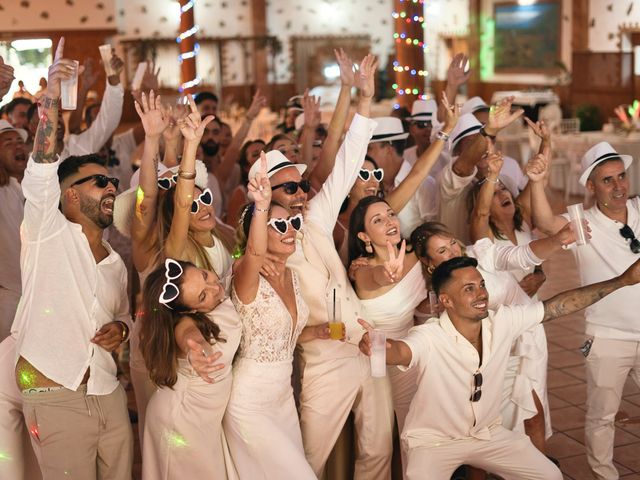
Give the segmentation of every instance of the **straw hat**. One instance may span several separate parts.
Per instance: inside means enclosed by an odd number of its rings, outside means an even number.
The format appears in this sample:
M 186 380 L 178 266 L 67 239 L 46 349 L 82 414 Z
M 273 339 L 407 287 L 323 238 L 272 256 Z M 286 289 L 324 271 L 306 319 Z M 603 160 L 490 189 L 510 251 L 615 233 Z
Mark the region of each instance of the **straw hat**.
M 402 121 L 396 117 L 377 117 L 373 119 L 377 124 L 369 143 L 398 140 L 405 139 L 409 136 L 409 132 L 404 132 Z
M 294 164 L 278 150 L 273 150 L 266 153 L 267 163 L 267 175 L 269 179 L 272 176 L 277 172 L 285 168 L 294 167 L 298 170 L 301 176 L 306 170 L 307 166 L 303 164 Z M 250 180 L 256 176 L 260 169 L 261 160 L 257 160 L 251 167 L 248 174 L 248 179 Z
M 593 169 L 599 164 L 607 160 L 616 159 L 622 160 L 624 164 L 625 170 L 629 168 L 633 160 L 633 156 L 618 154 L 612 146 L 607 142 L 600 142 L 587 151 L 582 158 L 581 163 L 583 172 L 579 179 L 579 183 L 583 186 L 586 186 L 586 183 Z

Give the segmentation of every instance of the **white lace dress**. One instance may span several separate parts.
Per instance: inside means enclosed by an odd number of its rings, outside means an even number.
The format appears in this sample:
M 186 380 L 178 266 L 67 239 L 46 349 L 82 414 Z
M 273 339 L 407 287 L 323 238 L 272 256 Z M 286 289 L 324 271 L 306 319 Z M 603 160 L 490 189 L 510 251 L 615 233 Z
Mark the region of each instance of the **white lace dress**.
M 256 298 L 250 304 L 243 304 L 232 288 L 232 300 L 242 320 L 242 336 L 238 356 L 234 365 L 232 391 L 223 424 L 232 458 L 240 480 L 279 479 L 312 479 L 316 478 L 305 457 L 297 412 L 295 406 L 291 382 L 293 355 L 297 339 L 308 319 L 309 310 L 300 293 L 297 276 L 292 271 L 292 277 L 297 309 L 297 322 L 293 328 L 293 320 L 285 305 L 270 284 L 261 275 Z

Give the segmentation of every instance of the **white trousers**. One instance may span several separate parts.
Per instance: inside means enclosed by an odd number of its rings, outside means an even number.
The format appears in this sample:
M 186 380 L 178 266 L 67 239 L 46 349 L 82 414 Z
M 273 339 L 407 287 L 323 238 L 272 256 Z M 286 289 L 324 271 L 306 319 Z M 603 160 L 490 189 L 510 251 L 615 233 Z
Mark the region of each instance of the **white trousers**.
M 370 372 L 370 362 L 368 357 L 359 354 L 354 357 L 327 360 L 314 364 L 306 363 L 302 373 L 302 386 L 300 398 L 300 424 L 305 452 L 308 461 L 317 476 L 321 475 L 325 464 L 350 412 L 354 411 L 357 450 L 354 480 L 382 480 L 391 478 L 393 412 L 390 385 L 387 377 L 381 378 L 372 378 Z
M 619 408 L 626 379 L 630 373 L 640 387 L 640 342 L 605 339 L 596 337 L 586 360 L 587 386 L 587 410 L 585 424 L 585 436 L 588 461 L 594 475 L 599 480 L 612 480 L 620 478 L 613 462 L 613 451 L 615 428 L 615 416 Z
M 36 457 L 31 446 L 30 438 L 27 430 L 22 411 L 22 398 L 15 379 L 15 349 L 16 341 L 13 337 L 9 336 L 0 343 L 0 451 L 4 455 L 0 460 L 0 479 L 23 480 L 38 480 L 42 478 Z
M 0 287 L 0 342 L 10 335 L 11 327 L 13 323 L 17 308 L 21 295 L 11 290 Z
M 491 428 L 491 440 L 481 440 L 470 437 L 465 439 L 447 442 L 433 446 L 409 446 L 403 441 L 408 461 L 407 468 L 407 479 L 412 480 L 438 480 L 449 479 L 455 470 L 462 464 L 467 464 L 493 473 L 502 477 L 506 480 L 562 480 L 563 476 L 560 470 L 539 451 L 524 434 L 510 431 L 498 425 Z

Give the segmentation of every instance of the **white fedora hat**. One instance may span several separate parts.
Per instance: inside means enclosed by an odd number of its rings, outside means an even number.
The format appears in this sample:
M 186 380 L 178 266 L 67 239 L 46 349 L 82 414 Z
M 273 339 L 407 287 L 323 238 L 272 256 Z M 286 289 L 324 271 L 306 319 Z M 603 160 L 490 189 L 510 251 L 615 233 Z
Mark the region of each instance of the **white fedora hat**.
M 11 131 L 14 131 L 18 133 L 24 142 L 26 142 L 28 135 L 25 129 L 14 128 L 8 121 L 4 120 L 0 120 L 0 134 Z
M 491 108 L 484 101 L 481 97 L 476 96 L 469 99 L 463 104 L 460 110 L 460 116 L 468 113 L 474 113 L 480 111 L 487 111 Z
M 450 135 L 450 150 L 452 153 L 460 140 L 470 135 L 477 134 L 482 127 L 482 125 L 473 114 L 469 113 L 460 116 L 456 125 Z
M 432 99 L 427 101 L 423 100 L 414 100 L 412 107 L 411 116 L 406 118 L 410 121 L 426 121 L 437 122 L 437 103 Z
M 369 143 L 398 140 L 405 139 L 409 136 L 409 132 L 404 132 L 402 121 L 396 117 L 377 117 L 373 119 L 377 124 Z
M 132 176 L 130 188 L 116 196 L 114 203 L 113 220 L 113 224 L 120 233 L 128 238 L 131 236 L 131 226 L 135 209 L 139 177 L 139 169 Z M 195 182 L 196 186 L 202 190 L 207 188 L 208 180 L 208 174 L 206 167 L 202 161 L 196 160 L 196 177 Z M 177 174 L 179 166 L 168 168 L 159 162 L 158 167 L 158 177 L 168 172 L 173 174 Z
M 303 164 L 294 164 L 278 150 L 273 150 L 266 153 L 267 165 L 267 176 L 269 178 L 277 172 L 285 168 L 291 167 L 295 167 L 301 175 L 307 170 L 307 166 Z M 248 179 L 250 180 L 256 176 L 260 170 L 261 162 L 259 158 L 251 167 L 248 174 Z
M 593 169 L 599 164 L 607 160 L 616 159 L 622 160 L 624 164 L 625 170 L 629 168 L 633 160 L 633 156 L 618 154 L 610 144 L 606 142 L 600 142 L 589 149 L 582 158 L 581 163 L 583 172 L 579 179 L 579 183 L 586 187 L 586 183 Z
M 503 159 L 503 165 L 498 177 L 500 181 L 509 191 L 515 199 L 519 194 L 522 188 L 526 185 L 526 181 L 528 178 L 523 172 L 520 166 L 516 160 L 510 157 L 504 156 Z

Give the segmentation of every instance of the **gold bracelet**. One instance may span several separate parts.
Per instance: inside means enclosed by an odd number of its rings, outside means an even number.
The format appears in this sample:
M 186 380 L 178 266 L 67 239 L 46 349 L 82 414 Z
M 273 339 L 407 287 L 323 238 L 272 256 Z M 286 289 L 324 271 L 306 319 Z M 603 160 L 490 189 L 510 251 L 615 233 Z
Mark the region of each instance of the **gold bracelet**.
M 196 177 L 196 173 L 194 172 L 186 172 L 182 170 L 179 169 L 178 172 L 178 176 L 183 179 L 188 180 L 194 180 Z

